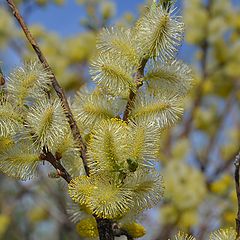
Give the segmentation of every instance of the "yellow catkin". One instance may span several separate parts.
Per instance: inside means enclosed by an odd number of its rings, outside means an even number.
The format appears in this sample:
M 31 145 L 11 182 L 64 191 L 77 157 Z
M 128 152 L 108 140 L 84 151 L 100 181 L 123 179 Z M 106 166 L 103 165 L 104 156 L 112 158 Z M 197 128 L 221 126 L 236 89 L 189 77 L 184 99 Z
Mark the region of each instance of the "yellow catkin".
M 122 228 L 128 232 L 133 238 L 138 238 L 142 237 L 146 234 L 146 230 L 145 229 L 142 225 L 135 222 L 134 223 L 123 225 L 123 227 Z
M 234 240 L 236 239 L 236 235 L 237 235 L 235 230 L 233 228 L 229 228 L 227 229 L 221 229 L 216 231 L 211 234 L 209 240 Z
M 4 214 L 0 214 L 0 237 L 1 239 L 7 230 L 7 228 L 8 228 L 11 221 L 10 217 L 9 216 Z
M 76 226 L 76 230 L 80 237 L 93 238 L 98 237 L 98 231 L 96 221 L 93 217 L 92 217 L 81 220 Z
M 118 118 L 111 118 L 111 122 L 113 122 L 114 124 L 114 122 L 119 124 L 124 127 L 128 126 L 126 125 L 128 124 L 124 121 Z
M 93 213 L 91 209 L 85 204 L 80 204 L 79 207 L 80 205 L 80 209 L 90 215 L 94 214 Z
M 0 136 L 0 152 L 2 152 L 6 150 L 10 147 L 12 146 L 13 142 L 13 140 L 9 137 Z

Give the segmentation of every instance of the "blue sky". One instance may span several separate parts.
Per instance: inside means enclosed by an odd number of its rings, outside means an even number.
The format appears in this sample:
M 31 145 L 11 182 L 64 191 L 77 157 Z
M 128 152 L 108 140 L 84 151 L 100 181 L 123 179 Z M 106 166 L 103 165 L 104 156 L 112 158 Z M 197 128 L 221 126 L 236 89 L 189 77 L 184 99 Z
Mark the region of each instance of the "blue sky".
M 84 16 L 84 12 L 83 8 L 78 3 L 77 5 L 75 0 L 66 0 L 66 3 L 62 7 L 58 7 L 51 4 L 46 7 L 37 10 L 30 16 L 29 21 L 31 23 L 39 23 L 43 25 L 50 30 L 58 32 L 61 36 L 69 36 L 81 31 L 83 31 L 79 23 L 81 18 Z M 144 0 L 115 0 L 116 6 L 117 4 L 116 18 L 121 17 L 123 13 L 127 11 L 131 12 L 135 14 L 137 13 L 138 7 L 141 3 L 144 3 Z
M 50 31 L 57 32 L 60 36 L 65 37 L 71 36 L 83 31 L 83 29 L 80 24 L 80 20 L 84 17 L 85 12 L 82 6 L 76 3 L 76 0 L 65 0 L 65 4 L 61 7 L 55 6 L 54 4 L 50 4 L 45 7 L 36 9 L 30 14 L 28 19 L 28 23 L 33 24 L 40 24 Z M 131 12 L 135 15 L 139 14 L 138 13 L 138 6 L 146 1 L 144 0 L 113 0 L 117 6 L 116 15 L 115 20 L 121 17 L 126 11 Z M 190 46 L 183 45 L 180 50 L 179 57 L 180 58 L 187 62 L 192 62 L 191 56 L 193 56 L 194 48 Z M 233 0 L 234 3 L 239 6 L 239 0 Z M 182 0 L 177 0 L 177 3 L 179 6 Z
M 83 31 L 79 23 L 81 18 L 83 17 L 85 13 L 83 7 L 75 2 L 77 0 L 66 0 L 65 4 L 61 7 L 56 6 L 51 4 L 45 7 L 35 10 L 33 14 L 30 15 L 29 22 L 32 23 L 38 23 L 44 25 L 47 29 L 58 32 L 61 36 L 69 36 L 74 34 L 79 31 Z M 131 12 L 135 15 L 139 14 L 138 13 L 138 9 L 139 5 L 147 1 L 144 0 L 112 0 L 117 5 L 116 15 L 115 19 L 120 18 L 126 11 Z M 182 0 L 177 0 L 178 5 Z
M 58 32 L 61 36 L 67 36 L 75 34 L 77 31 L 81 31 L 82 29 L 79 23 L 80 19 L 84 16 L 84 10 L 80 5 L 76 3 L 76 0 L 65 0 L 65 4 L 61 7 L 58 7 L 52 4 L 34 11 L 34 13 L 30 15 L 29 22 L 32 23 L 39 23 L 43 25 L 50 30 Z M 119 18 L 124 12 L 128 11 L 137 14 L 139 5 L 145 2 L 145 0 L 111 0 L 116 3 L 117 7 L 117 14 L 116 18 Z M 231 0 L 237 5 L 239 5 L 239 0 Z M 183 1 L 177 0 L 178 5 Z M 224 1 L 230 1 L 226 0 Z
M 84 30 L 79 21 L 84 17 L 85 13 L 84 8 L 80 5 L 75 2 L 78 0 L 65 0 L 64 5 L 60 7 L 53 4 L 48 4 L 47 6 L 40 8 L 34 8 L 32 12 L 25 19 L 29 25 L 34 24 L 38 24 L 43 26 L 49 31 L 56 32 L 62 37 L 68 37 L 76 34 Z M 115 20 L 119 18 L 127 11 L 131 12 L 134 14 L 138 14 L 138 6 L 146 0 L 113 0 L 117 6 L 116 11 L 116 15 Z M 4 51 L 0 51 L 0 56 L 1 60 L 4 60 L 4 67 L 6 72 L 8 72 L 15 66 L 20 64 L 21 60 L 11 49 L 8 49 Z M 22 14 L 24 14 L 24 10 L 22 7 L 20 10 Z M 0 6 L 6 3 L 0 1 Z
M 65 3 L 62 7 L 56 6 L 53 4 L 48 4 L 47 6 L 40 8 L 35 8 L 32 13 L 28 15 L 27 22 L 30 24 L 39 24 L 43 26 L 50 31 L 56 32 L 63 37 L 68 37 L 76 34 L 84 30 L 79 21 L 84 17 L 85 13 L 84 8 L 80 5 L 76 3 L 76 0 L 65 0 Z M 116 15 L 115 20 L 119 19 L 125 12 L 131 12 L 135 15 L 139 14 L 138 13 L 138 9 L 139 5 L 147 1 L 144 0 L 113 0 L 116 5 Z M 183 45 L 180 50 L 179 57 L 180 58 L 187 62 L 191 62 L 191 58 L 188 56 L 192 56 L 194 49 L 191 47 L 184 44 Z M 13 53 L 8 51 L 7 54 L 8 58 L 4 60 L 7 67 L 8 65 L 7 70 L 15 65 L 19 65 L 19 59 Z M 177 4 L 180 6 L 181 0 L 177 0 Z M 20 12 L 24 12 L 22 8 Z
M 56 6 L 51 4 L 45 7 L 37 9 L 30 17 L 29 20 L 30 23 L 39 23 L 43 25 L 50 30 L 58 32 L 61 36 L 68 36 L 74 34 L 79 31 L 83 31 L 79 23 L 81 18 L 83 17 L 85 13 L 83 7 L 75 2 L 77 0 L 66 0 L 65 4 L 61 7 Z M 115 19 L 119 18 L 126 12 L 131 12 L 135 15 L 139 14 L 138 13 L 138 9 L 139 5 L 147 1 L 144 0 L 112 0 L 116 5 L 116 15 Z M 177 4 L 181 2 L 181 0 L 177 0 Z
M 34 13 L 30 15 L 29 20 L 30 23 L 37 23 L 43 25 L 47 29 L 56 32 L 61 36 L 66 37 L 73 35 L 79 32 L 84 31 L 80 24 L 80 19 L 84 17 L 85 12 L 82 6 L 76 3 L 76 0 L 66 0 L 65 4 L 61 7 L 56 6 L 51 4 L 43 8 L 40 8 L 34 11 Z M 137 16 L 138 10 L 139 5 L 147 1 L 143 0 L 115 0 L 116 7 L 116 14 L 115 21 L 119 18 L 126 12 L 130 12 Z M 186 61 L 190 61 L 184 56 L 190 56 L 193 50 L 190 46 L 183 45 L 180 50 L 180 58 L 182 58 Z M 181 0 L 177 0 L 177 4 L 180 5 Z

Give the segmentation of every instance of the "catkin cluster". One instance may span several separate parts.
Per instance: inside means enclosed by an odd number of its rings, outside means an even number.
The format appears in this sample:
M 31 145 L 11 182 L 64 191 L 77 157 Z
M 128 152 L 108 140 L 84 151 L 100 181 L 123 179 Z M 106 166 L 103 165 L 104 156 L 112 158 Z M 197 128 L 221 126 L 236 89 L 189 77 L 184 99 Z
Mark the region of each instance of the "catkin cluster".
M 162 179 L 156 167 L 159 160 L 159 145 L 162 132 L 176 123 L 181 117 L 183 113 L 183 101 L 192 86 L 192 79 L 190 67 L 174 58 L 182 39 L 184 27 L 181 17 L 175 15 L 173 5 L 168 1 L 153 1 L 145 10 L 143 14 L 133 27 L 128 29 L 116 27 L 102 30 L 98 38 L 97 46 L 99 54 L 92 62 L 90 69 L 92 79 L 96 86 L 94 90 L 83 89 L 78 92 L 71 104 L 72 109 L 87 150 L 87 163 L 90 170 L 89 177 L 84 172 L 81 158 L 72 138 L 62 104 L 50 89 L 51 75 L 37 62 L 27 63 L 25 66 L 18 68 L 9 75 L 7 86 L 2 89 L 0 104 L 0 170 L 10 176 L 25 180 L 33 177 L 36 173 L 37 167 L 42 161 L 42 152 L 51 152 L 63 165 L 73 178 L 68 187 L 69 195 L 76 204 L 70 211 L 74 220 L 79 222 L 77 229 L 86 238 L 86 228 L 81 227 L 86 223 L 89 230 L 89 237 L 95 237 L 96 224 L 93 215 L 102 218 L 112 219 L 131 231 L 133 236 L 138 237 L 142 236 L 145 232 L 141 226 L 135 223 L 138 216 L 145 210 L 156 206 L 162 197 L 163 189 Z

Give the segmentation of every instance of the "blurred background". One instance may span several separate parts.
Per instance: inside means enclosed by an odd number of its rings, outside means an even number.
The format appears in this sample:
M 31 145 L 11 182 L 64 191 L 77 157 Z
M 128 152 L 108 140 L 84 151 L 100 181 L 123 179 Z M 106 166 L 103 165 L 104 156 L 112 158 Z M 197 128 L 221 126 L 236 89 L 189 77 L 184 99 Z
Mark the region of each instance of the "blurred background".
M 147 212 L 139 220 L 149 230 L 143 240 L 166 240 L 179 230 L 194 234 L 200 240 L 207 239 L 210 231 L 223 227 L 235 226 L 236 206 L 236 200 L 233 173 L 233 161 L 240 149 L 240 12 L 240 0 L 177 0 L 178 14 L 182 14 L 186 26 L 185 39 L 177 57 L 191 65 L 194 73 L 194 80 L 195 86 L 185 103 L 185 112 L 184 117 L 178 125 L 164 133 L 159 151 L 161 169 L 161 173 L 164 177 L 165 189 L 165 195 L 158 207 Z M 31 30 L 57 76 L 57 78 L 70 96 L 77 90 L 89 82 L 88 64 L 90 60 L 96 53 L 95 49 L 96 37 L 103 26 L 110 26 L 116 24 L 120 26 L 131 26 L 142 11 L 145 0 L 15 0 Z M 53 170 L 49 167 L 44 172 L 40 169 L 38 178 L 27 182 L 22 182 L 0 175 L 0 239 L 9 240 L 48 240 L 81 239 L 78 234 L 73 223 L 69 220 L 67 212 L 67 199 L 64 195 L 64 184 L 54 179 L 47 178 L 45 173 Z M 11 15 L 4 0 L 0 0 L 0 61 L 1 67 L 6 75 L 25 60 L 35 58 L 35 56 Z

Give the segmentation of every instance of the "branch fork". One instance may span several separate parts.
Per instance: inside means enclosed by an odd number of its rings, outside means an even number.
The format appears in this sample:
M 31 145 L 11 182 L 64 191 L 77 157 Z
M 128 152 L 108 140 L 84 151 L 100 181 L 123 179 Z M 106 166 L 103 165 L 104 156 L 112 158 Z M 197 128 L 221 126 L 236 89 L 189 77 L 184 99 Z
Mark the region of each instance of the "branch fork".
M 37 55 L 39 60 L 45 68 L 49 70 L 51 77 L 52 86 L 61 101 L 74 139 L 78 146 L 85 170 L 87 176 L 89 176 L 89 168 L 87 163 L 87 159 L 86 155 L 87 149 L 84 143 L 78 127 L 71 110 L 65 94 L 58 82 L 53 71 L 50 66 L 37 43 L 32 35 L 29 30 L 24 20 L 15 4 L 13 0 L 5 0 L 12 11 L 12 13 L 20 25 L 28 41 L 31 45 Z M 68 184 L 73 179 L 61 163 L 59 157 L 54 155 L 45 148 L 44 147 L 43 152 L 40 156 L 40 159 L 48 161 L 56 170 L 58 175 L 62 177 Z M 100 240 L 114 240 L 113 224 L 111 220 L 107 219 L 98 218 L 97 216 L 94 216 L 96 220 L 99 233 Z M 143 59 L 136 73 L 135 80 L 138 89 L 142 85 L 142 81 L 144 74 L 144 69 L 148 59 Z M 124 118 L 127 119 L 131 109 L 131 106 L 137 94 L 131 91 L 126 109 L 124 114 Z M 0 71 L 0 85 L 3 85 L 5 82 L 2 74 Z M 125 235 L 131 240 L 132 238 L 126 233 L 122 233 Z

